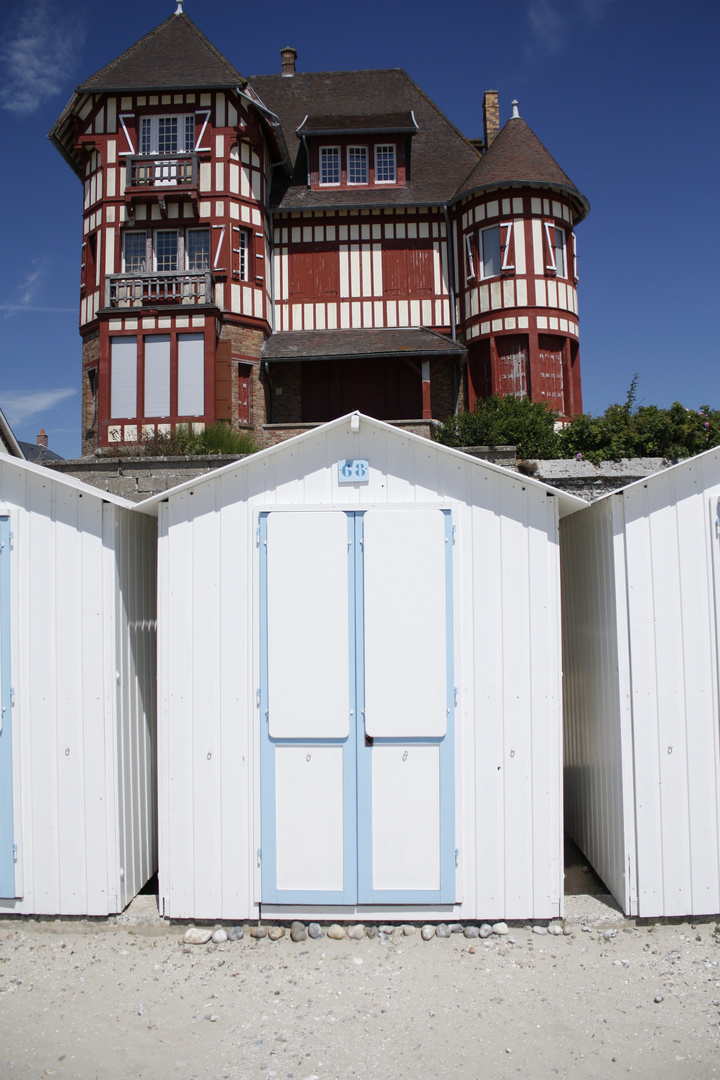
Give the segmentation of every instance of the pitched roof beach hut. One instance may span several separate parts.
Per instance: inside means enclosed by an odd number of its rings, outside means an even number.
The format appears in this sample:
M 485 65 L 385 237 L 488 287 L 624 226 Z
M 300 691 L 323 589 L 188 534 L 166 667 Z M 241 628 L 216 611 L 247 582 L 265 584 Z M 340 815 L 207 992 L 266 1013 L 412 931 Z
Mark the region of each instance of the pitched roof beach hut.
M 161 911 L 176 918 L 548 918 L 563 913 L 563 866 L 559 557 L 558 520 L 586 504 L 524 477 L 355 412 L 141 503 L 139 509 L 158 512 L 159 889 Z
M 122 499 L 4 453 L 0 458 L 0 913 L 104 915 L 121 911 L 156 870 L 155 763 L 155 664 L 156 522 Z
M 720 622 L 720 449 L 713 449 L 630 485 L 561 523 L 565 737 L 566 827 L 626 913 L 646 917 L 708 914 L 720 912 L 720 760 L 718 690 L 718 630 Z

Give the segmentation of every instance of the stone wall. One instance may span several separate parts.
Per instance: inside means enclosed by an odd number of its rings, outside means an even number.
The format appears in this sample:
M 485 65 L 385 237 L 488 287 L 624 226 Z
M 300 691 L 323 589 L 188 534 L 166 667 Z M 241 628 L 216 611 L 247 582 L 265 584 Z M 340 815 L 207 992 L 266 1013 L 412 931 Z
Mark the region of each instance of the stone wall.
M 242 456 L 228 455 L 219 455 L 172 457 L 154 457 L 94 456 L 77 460 L 62 460 L 42 463 L 58 472 L 68 475 L 107 492 L 138 502 L 235 461 L 241 460 Z

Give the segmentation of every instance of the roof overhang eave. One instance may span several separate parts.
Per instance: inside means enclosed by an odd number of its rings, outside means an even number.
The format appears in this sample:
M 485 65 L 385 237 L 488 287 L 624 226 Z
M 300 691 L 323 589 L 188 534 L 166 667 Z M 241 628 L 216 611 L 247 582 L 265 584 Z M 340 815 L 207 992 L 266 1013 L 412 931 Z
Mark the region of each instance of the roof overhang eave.
M 326 353 L 309 355 L 300 353 L 292 356 L 262 356 L 263 362 L 271 363 L 281 363 L 297 361 L 306 362 L 329 360 L 338 361 L 354 359 L 364 359 L 370 357 L 381 357 L 385 359 L 436 359 L 450 356 L 460 358 L 467 356 L 467 348 L 448 341 L 448 348 L 433 350 L 422 349 L 382 350 L 367 350 L 363 352 Z
M 463 190 L 448 200 L 448 205 L 453 205 L 471 195 L 496 190 L 508 189 L 529 188 L 540 190 L 550 190 L 567 195 L 572 198 L 581 211 L 576 223 L 583 221 L 590 211 L 590 204 L 586 197 L 573 186 L 550 181 L 524 180 L 518 179 L 497 181 L 486 184 L 477 185 Z

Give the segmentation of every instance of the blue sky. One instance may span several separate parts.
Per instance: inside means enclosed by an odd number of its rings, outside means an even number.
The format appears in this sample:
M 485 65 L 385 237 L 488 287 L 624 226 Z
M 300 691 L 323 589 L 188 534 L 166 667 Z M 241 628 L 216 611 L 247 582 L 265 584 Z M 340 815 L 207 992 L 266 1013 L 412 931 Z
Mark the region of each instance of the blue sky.
M 280 49 L 289 43 L 298 50 L 298 71 L 403 67 L 469 138 L 482 134 L 482 94 L 490 88 L 499 90 L 502 124 L 510 117 L 512 98 L 519 99 L 520 113 L 591 203 L 590 217 L 577 229 L 580 257 L 580 336 L 585 411 L 596 413 L 625 397 L 634 372 L 639 372 L 638 400 L 648 404 L 720 407 L 720 352 L 717 327 L 720 304 L 720 217 L 718 195 L 720 168 L 720 5 L 714 0 L 465 0 L 446 6 L 444 22 L 438 23 L 439 5 L 424 0 L 338 4 L 327 0 L 302 5 L 276 0 L 271 7 L 220 0 L 186 0 L 186 12 L 244 76 L 280 71 Z M 50 447 L 65 457 L 77 456 L 80 446 L 78 296 L 81 235 L 81 183 L 45 137 L 77 85 L 174 12 L 175 0 L 127 0 L 121 5 L 70 0 L 5 0 L 0 41 L 0 135 L 4 149 L 0 201 L 5 258 L 0 271 L 0 402 L 18 437 L 32 441 L 41 427 L 50 434 Z

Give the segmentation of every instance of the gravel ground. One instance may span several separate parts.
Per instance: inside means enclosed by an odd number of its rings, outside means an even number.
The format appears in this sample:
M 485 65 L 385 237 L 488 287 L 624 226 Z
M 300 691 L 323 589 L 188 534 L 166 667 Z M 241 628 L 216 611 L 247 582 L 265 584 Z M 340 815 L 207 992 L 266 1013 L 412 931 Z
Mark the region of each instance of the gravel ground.
M 0 919 L 0 1077 L 4 1080 L 52 1076 L 82 1080 L 187 1080 L 205 1078 L 216 1080 L 346 1080 L 353 1077 L 383 1080 L 434 1080 L 438 1078 L 612 1078 L 629 1075 L 646 1080 L 697 1080 L 720 1076 L 720 934 L 715 919 L 637 925 L 622 918 L 608 896 L 575 895 L 566 897 L 566 936 L 533 933 L 530 924 L 510 924 L 509 935 L 470 940 L 459 934 L 423 941 L 419 932 L 353 940 L 255 940 L 248 937 L 215 945 L 182 945 L 185 926 L 159 920 L 153 896 L 140 896 L 117 921 Z

